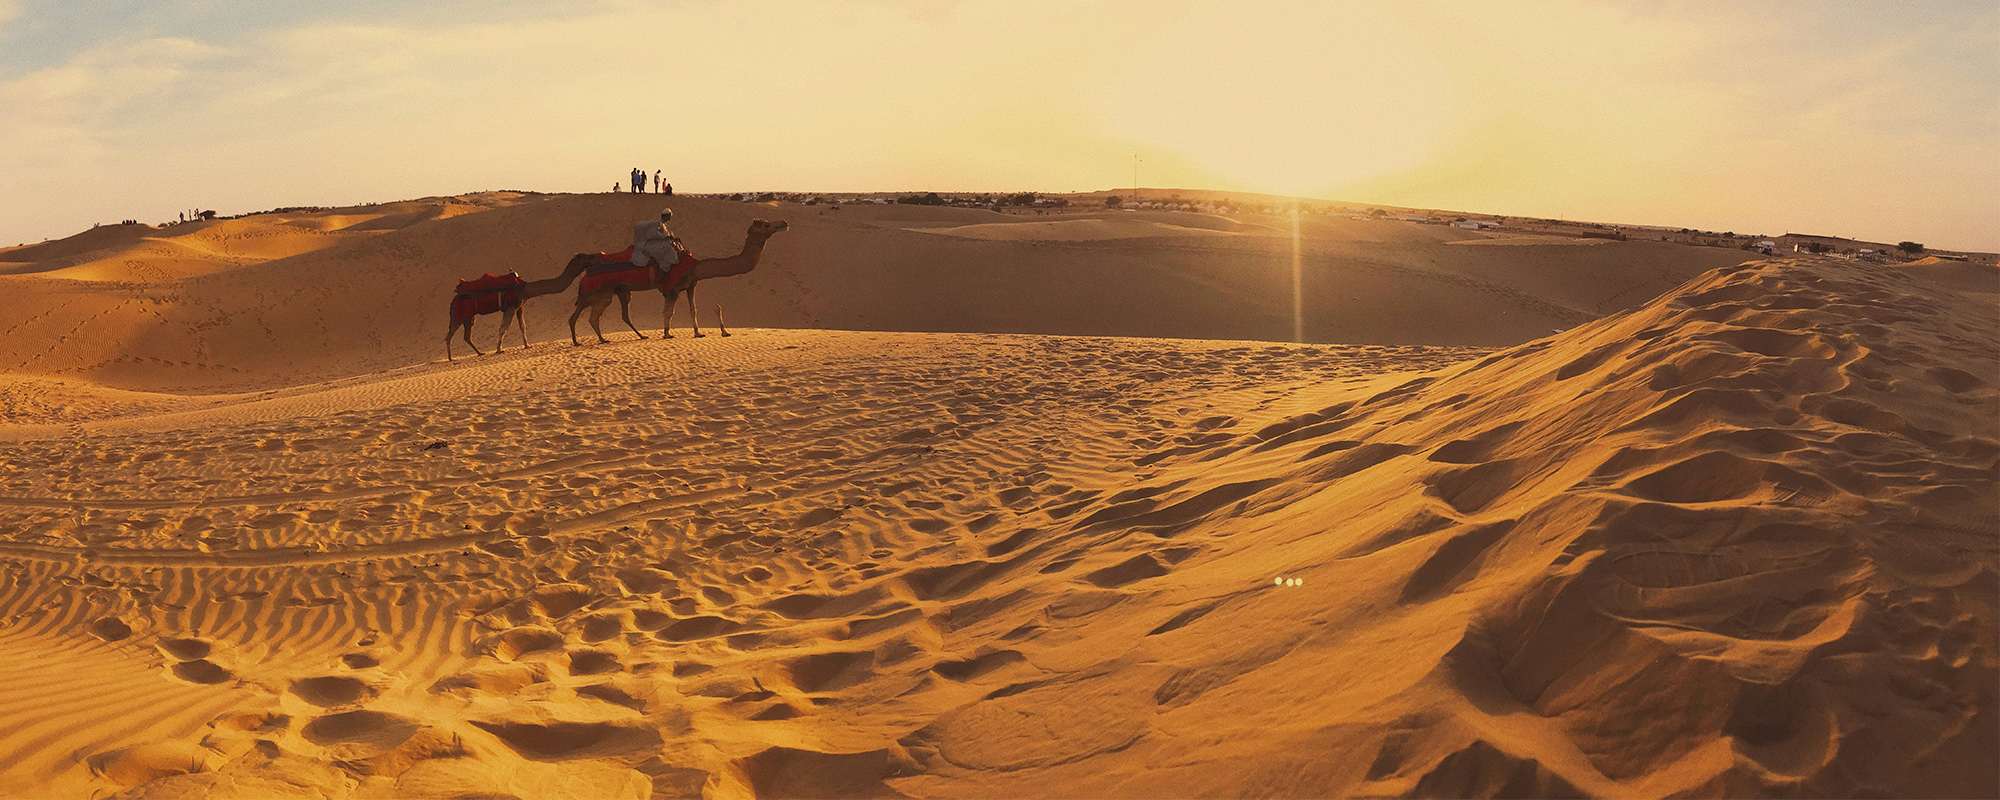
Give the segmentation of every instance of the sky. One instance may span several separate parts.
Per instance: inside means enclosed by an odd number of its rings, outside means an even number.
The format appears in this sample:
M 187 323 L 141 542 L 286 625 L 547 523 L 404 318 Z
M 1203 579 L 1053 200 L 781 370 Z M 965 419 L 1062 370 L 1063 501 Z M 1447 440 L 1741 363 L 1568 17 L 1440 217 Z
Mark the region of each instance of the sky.
M 44 240 L 128 218 L 159 224 L 192 207 L 232 214 L 288 206 L 334 206 L 487 190 L 606 191 L 636 166 L 659 171 L 682 193 L 753 191 L 1095 191 L 1141 185 L 1287 194 L 1352 202 L 1760 233 L 1802 232 L 2000 252 L 2000 1 L 1740 2 L 1585 0 L 1338 2 L 819 0 L 532 1 L 514 0 L 0 0 L 0 246 Z

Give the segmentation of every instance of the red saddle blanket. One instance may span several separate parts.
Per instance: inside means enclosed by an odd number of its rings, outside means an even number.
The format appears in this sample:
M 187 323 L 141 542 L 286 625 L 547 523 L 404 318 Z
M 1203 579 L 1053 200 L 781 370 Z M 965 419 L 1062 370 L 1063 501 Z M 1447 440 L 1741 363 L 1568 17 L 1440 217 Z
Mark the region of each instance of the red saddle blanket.
M 624 268 L 619 269 L 619 263 L 607 260 L 622 256 L 629 259 L 631 252 L 629 248 L 621 253 L 600 255 L 599 263 L 587 268 L 580 284 L 580 295 L 588 295 L 608 287 L 630 287 L 644 289 L 665 287 L 670 291 L 678 286 L 688 275 L 696 259 L 690 254 L 683 252 L 679 261 L 668 270 L 665 280 L 658 285 L 653 284 L 656 276 L 654 268 L 633 266 L 626 262 Z
M 526 282 L 516 274 L 511 272 L 503 275 L 484 274 L 481 278 L 458 281 L 456 293 L 451 304 L 451 320 L 454 325 L 463 324 L 478 315 L 498 312 L 506 305 L 518 299 L 521 290 Z

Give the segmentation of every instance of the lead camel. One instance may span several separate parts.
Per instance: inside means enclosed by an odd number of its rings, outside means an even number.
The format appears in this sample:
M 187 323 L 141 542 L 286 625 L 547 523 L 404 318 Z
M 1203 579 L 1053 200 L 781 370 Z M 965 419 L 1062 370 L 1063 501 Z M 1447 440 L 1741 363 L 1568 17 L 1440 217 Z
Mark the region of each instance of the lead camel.
M 663 327 L 662 337 L 671 338 L 670 328 L 673 305 L 677 295 L 686 293 L 691 318 L 695 317 L 695 287 L 702 280 L 748 273 L 757 266 L 766 243 L 771 236 L 789 228 L 788 222 L 758 219 L 751 222 L 743 250 L 734 256 L 697 260 L 678 281 L 669 281 L 668 269 L 656 264 L 645 268 L 644 279 L 624 280 L 593 287 L 588 279 L 579 288 L 575 308 L 569 320 L 572 345 L 580 345 L 576 338 L 575 323 L 587 308 L 591 313 L 589 322 L 600 343 L 607 342 L 600 328 L 601 316 L 614 297 L 620 302 L 621 319 L 641 338 L 647 338 L 632 322 L 629 315 L 630 296 L 633 291 L 659 290 L 666 300 L 666 323 Z M 702 337 L 697 317 L 693 323 L 695 337 Z M 721 335 L 729 336 L 725 326 Z M 718 307 L 718 326 L 721 321 Z

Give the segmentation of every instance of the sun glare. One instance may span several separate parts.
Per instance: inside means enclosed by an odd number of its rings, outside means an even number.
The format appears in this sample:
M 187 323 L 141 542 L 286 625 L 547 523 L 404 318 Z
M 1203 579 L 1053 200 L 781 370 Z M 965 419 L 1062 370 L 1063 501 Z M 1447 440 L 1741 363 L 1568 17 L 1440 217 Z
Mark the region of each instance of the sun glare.
M 1184 156 L 1193 164 L 1250 189 L 1292 194 L 1316 193 L 1420 166 L 1431 155 L 1454 108 L 1448 72 L 1391 10 L 1378 5 L 1308 5 L 1199 12 L 1157 30 L 1122 71 L 1105 85 L 1099 106 L 1114 134 Z

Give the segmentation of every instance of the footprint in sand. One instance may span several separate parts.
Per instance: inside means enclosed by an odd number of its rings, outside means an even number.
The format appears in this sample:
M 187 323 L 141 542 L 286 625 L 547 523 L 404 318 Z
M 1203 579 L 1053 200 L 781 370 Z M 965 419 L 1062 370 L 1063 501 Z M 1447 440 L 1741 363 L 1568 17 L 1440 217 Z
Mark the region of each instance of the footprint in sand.
M 1150 553 L 1144 553 L 1114 565 L 1097 570 L 1084 576 L 1084 580 L 1103 588 L 1114 588 L 1142 580 L 1167 574 L 1170 569 Z
M 378 692 L 377 688 L 362 680 L 351 676 L 317 676 L 294 681 L 289 688 L 291 693 L 310 704 L 322 707 L 335 707 L 372 699 Z
M 614 653 L 600 650 L 576 650 L 568 654 L 568 672 L 573 676 L 596 675 L 623 671 L 624 667 Z
M 634 696 L 622 689 L 606 684 L 593 684 L 579 687 L 575 691 L 578 696 L 590 698 L 637 710 L 643 710 L 646 704 L 645 700 Z
M 603 758 L 643 752 L 662 745 L 659 730 L 641 721 L 625 721 L 590 723 L 576 722 L 539 723 L 501 719 L 488 721 L 474 720 L 471 724 L 493 735 L 522 757 L 539 761 L 565 761 L 589 758 Z
M 377 657 L 364 653 L 350 653 L 340 656 L 340 660 L 350 669 L 365 669 L 377 666 L 381 663 Z
M 129 637 L 133 630 L 127 623 L 116 617 L 105 617 L 92 622 L 88 628 L 90 634 L 106 642 L 120 641 Z
M 218 753 L 190 743 L 170 741 L 158 741 L 131 746 L 89 757 L 87 764 L 92 773 L 103 777 L 123 786 L 135 786 L 169 776 L 206 771 L 218 758 Z
M 615 611 L 597 613 L 583 618 L 581 626 L 583 640 L 589 642 L 602 642 L 616 637 L 624 631 L 624 613 Z
M 369 710 L 355 710 L 319 717 L 305 724 L 299 734 L 308 742 L 327 748 L 329 752 L 344 760 L 367 758 L 385 753 L 406 741 L 417 732 L 419 725 L 415 720 L 391 713 Z
M 539 588 L 531 594 L 533 604 L 540 613 L 550 619 L 560 619 L 590 603 L 597 598 L 585 587 L 575 584 L 559 584 Z
M 197 638 L 163 638 L 157 644 L 158 648 L 167 655 L 177 660 L 188 661 L 203 659 L 212 653 L 213 645 L 209 641 Z
M 175 677 L 190 683 L 209 685 L 224 683 L 234 678 L 234 674 L 225 668 L 204 659 L 198 659 L 175 664 L 169 669 Z
M 489 640 L 488 646 L 493 654 L 504 660 L 513 661 L 532 654 L 559 650 L 563 644 L 563 637 L 552 629 L 538 627 L 517 627 L 502 632 Z

